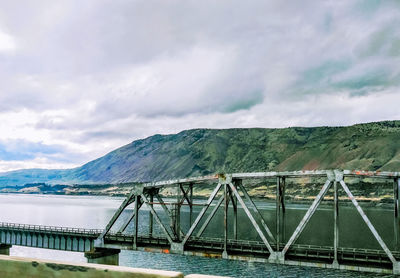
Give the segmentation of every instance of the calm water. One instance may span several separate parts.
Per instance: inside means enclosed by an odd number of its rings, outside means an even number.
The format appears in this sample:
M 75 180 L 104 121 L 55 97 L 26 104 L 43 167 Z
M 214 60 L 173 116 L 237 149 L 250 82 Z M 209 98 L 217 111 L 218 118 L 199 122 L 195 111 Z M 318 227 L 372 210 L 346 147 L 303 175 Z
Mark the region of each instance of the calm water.
M 124 198 L 81 196 L 64 196 L 0 194 L 0 221 L 30 224 L 62 226 L 103 229 Z M 235 277 L 376 277 L 379 275 L 354 272 L 340 271 L 313 268 L 295 267 L 261 263 L 255 263 L 187 256 L 148 253 L 132 251 L 122 251 L 120 255 L 120 265 L 182 271 L 187 274 L 193 273 L 225 275 Z M 342 208 L 340 212 L 341 245 L 354 247 L 363 246 L 375 247 L 376 243 L 360 217 L 353 208 Z M 330 226 L 332 222 L 332 212 L 330 208 L 325 208 L 318 211 L 311 221 L 309 227 L 304 230 L 304 235 L 299 238 L 298 243 L 321 244 L 332 244 L 333 232 Z M 86 262 L 83 253 L 68 252 L 13 246 L 11 250 L 11 255 L 77 262 Z M 377 227 L 386 227 L 378 231 L 389 246 L 393 246 L 393 226 L 392 211 L 381 209 L 367 209 L 367 214 Z M 305 206 L 292 206 L 287 209 L 287 220 L 286 233 L 288 237 L 307 210 Z M 257 239 L 257 235 L 249 228 L 251 224 L 243 214 L 243 211 L 239 211 L 239 221 L 238 234 L 239 238 Z M 221 235 L 222 212 L 218 212 L 217 216 L 206 231 L 204 236 L 217 237 Z M 274 226 L 275 213 L 273 205 L 259 203 L 258 205 L 272 230 Z M 184 210 L 182 214 L 182 228 L 187 231 L 188 223 L 188 211 Z M 140 223 L 148 223 L 148 211 L 142 208 L 140 216 Z M 149 229 L 145 224 L 139 227 L 140 233 L 145 233 Z M 155 222 L 155 234 L 160 233 Z M 341 224 L 352 223 L 352 227 Z M 129 212 L 122 216 L 127 217 Z

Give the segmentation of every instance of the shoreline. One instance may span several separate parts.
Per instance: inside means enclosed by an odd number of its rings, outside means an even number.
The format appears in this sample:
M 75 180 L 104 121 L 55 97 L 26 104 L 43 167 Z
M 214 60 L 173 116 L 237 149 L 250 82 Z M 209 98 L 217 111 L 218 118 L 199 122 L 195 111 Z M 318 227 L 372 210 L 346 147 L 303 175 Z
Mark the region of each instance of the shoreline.
M 78 192 L 80 193 L 72 192 L 24 192 L 0 191 L 0 195 L 12 194 L 15 195 L 51 196 L 69 196 L 73 197 L 75 196 L 102 197 L 107 197 L 124 198 L 127 194 L 118 193 L 112 194 L 92 194 L 88 192 Z M 383 202 L 382 199 L 361 197 L 356 197 L 357 202 L 363 207 L 370 208 L 394 209 L 394 201 L 389 202 L 385 198 Z M 302 199 L 296 198 L 289 198 L 285 199 L 285 204 L 290 206 L 294 205 L 298 205 L 306 207 L 310 206 L 315 197 L 316 196 L 308 196 Z M 257 203 L 263 203 L 270 204 L 274 205 L 276 202 L 275 198 L 255 196 L 251 196 L 253 200 Z M 352 207 L 353 205 L 349 198 L 342 195 L 339 199 L 340 206 L 347 207 Z M 328 197 L 321 201 L 320 208 L 332 208 L 333 206 L 332 198 Z M 194 195 L 194 200 L 207 200 L 208 196 L 203 194 L 201 195 Z M 176 196 L 169 194 L 163 194 L 159 194 L 164 198 L 173 198 Z

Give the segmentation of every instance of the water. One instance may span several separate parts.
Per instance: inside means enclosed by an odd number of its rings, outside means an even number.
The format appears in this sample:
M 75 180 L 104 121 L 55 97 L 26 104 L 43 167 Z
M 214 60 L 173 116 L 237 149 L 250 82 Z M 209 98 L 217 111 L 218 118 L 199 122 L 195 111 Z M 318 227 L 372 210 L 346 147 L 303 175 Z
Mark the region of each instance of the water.
M 0 194 L 0 221 L 30 224 L 103 229 L 124 198 L 110 197 L 85 196 L 33 195 L 8 194 Z M 120 265 L 180 271 L 186 274 L 193 273 L 224 275 L 234 277 L 376 277 L 380 275 L 354 272 L 269 264 L 197 257 L 128 251 L 122 250 L 120 256 Z M 352 228 L 341 224 L 341 246 L 376 246 L 375 242 L 356 211 L 349 207 L 343 207 L 340 212 L 341 223 L 352 223 Z M 329 207 L 318 211 L 312 219 L 308 228 L 303 231 L 304 235 L 299 238 L 299 243 L 322 244 L 331 244 L 333 236 L 329 223 L 332 223 L 332 212 Z M 10 251 L 10 255 L 76 262 L 87 262 L 82 253 L 57 251 L 52 250 L 13 246 Z M 366 209 L 367 215 L 371 218 L 373 223 L 385 228 L 378 231 L 389 245 L 393 245 L 393 226 L 392 211 L 383 209 Z M 287 210 L 287 217 L 286 236 L 291 233 L 306 211 L 306 206 L 292 205 Z M 239 210 L 238 233 L 239 238 L 257 239 L 257 235 L 255 234 L 243 212 Z M 222 212 L 218 212 L 215 219 L 211 222 L 205 236 L 221 237 Z M 259 203 L 258 205 L 272 230 L 275 218 L 274 208 L 271 204 Z M 143 207 L 140 217 L 140 223 L 147 223 L 149 213 Z M 139 233 L 146 233 L 148 229 L 145 224 L 139 227 Z M 188 210 L 184 209 L 182 213 L 182 219 L 188 219 Z M 188 221 L 182 221 L 182 228 L 187 231 Z M 161 232 L 154 223 L 155 234 L 160 234 Z M 129 211 L 122 216 L 128 217 Z M 162 211 L 156 205 L 156 210 Z M 232 221 L 232 214 L 228 220 Z M 198 214 L 199 207 L 195 210 Z

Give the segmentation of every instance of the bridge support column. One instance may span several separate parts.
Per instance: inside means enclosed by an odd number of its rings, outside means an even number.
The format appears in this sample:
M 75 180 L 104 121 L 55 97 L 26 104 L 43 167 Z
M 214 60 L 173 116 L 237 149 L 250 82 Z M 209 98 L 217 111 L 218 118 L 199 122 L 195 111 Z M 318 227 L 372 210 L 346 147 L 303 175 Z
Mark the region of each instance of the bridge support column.
M 272 253 L 271 253 L 268 259 L 269 262 L 271 263 L 284 264 L 285 262 L 285 254 L 282 252 L 274 252 Z
M 87 252 L 85 252 L 85 256 L 87 259 L 88 263 L 104 264 L 109 265 L 119 265 L 119 254 L 121 250 L 117 249 L 101 248 L 95 248 L 94 250 Z
M 184 245 L 182 243 L 178 242 L 172 242 L 170 246 L 170 252 L 174 254 L 181 254 L 181 256 L 184 252 Z
M 0 255 L 9 255 L 10 253 L 10 249 L 12 246 L 13 245 L 4 244 L 0 244 Z
M 397 263 L 393 264 L 393 274 L 395 275 L 399 275 L 400 273 L 400 262 L 395 262 Z

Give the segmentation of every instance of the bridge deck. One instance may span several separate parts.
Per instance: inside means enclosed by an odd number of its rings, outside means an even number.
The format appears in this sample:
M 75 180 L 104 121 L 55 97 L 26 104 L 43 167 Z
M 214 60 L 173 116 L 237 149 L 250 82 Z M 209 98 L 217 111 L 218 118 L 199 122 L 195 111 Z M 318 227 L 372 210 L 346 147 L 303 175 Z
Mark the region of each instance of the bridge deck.
M 103 230 L 95 229 L 87 229 L 63 227 L 8 223 L 0 222 L 0 243 L 5 244 L 51 249 L 82 252 L 89 251 L 93 248 L 94 242 Z M 339 260 L 342 262 L 349 262 L 361 265 L 371 265 L 390 268 L 391 262 L 388 258 L 383 250 L 338 247 Z M 334 256 L 334 248 L 331 246 L 322 246 L 294 244 L 287 253 L 288 259 L 324 262 L 328 262 L 332 260 Z M 264 243 L 260 241 L 240 240 L 229 239 L 227 243 L 227 248 L 230 254 L 235 254 L 243 256 L 267 258 L 270 254 Z M 224 250 L 224 240 L 220 238 L 214 238 L 194 237 L 187 241 L 185 250 L 219 254 Z M 134 236 L 120 233 L 108 233 L 105 239 L 105 246 L 127 249 L 134 249 Z M 160 237 L 138 236 L 137 243 L 137 247 L 163 249 L 169 249 L 170 245 L 166 237 Z M 393 255 L 398 259 L 400 258 L 400 252 L 392 251 Z M 276 245 L 272 244 L 272 248 L 276 249 Z

